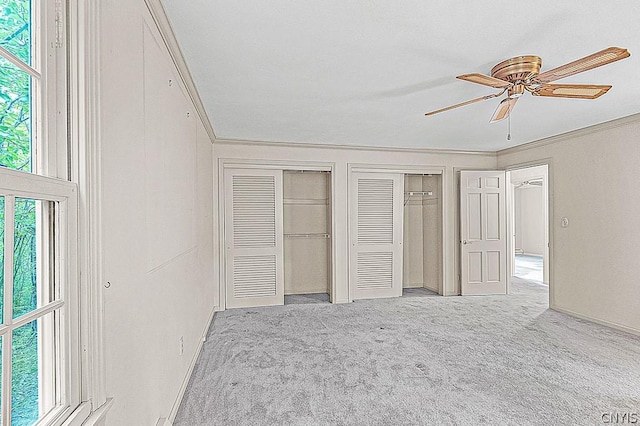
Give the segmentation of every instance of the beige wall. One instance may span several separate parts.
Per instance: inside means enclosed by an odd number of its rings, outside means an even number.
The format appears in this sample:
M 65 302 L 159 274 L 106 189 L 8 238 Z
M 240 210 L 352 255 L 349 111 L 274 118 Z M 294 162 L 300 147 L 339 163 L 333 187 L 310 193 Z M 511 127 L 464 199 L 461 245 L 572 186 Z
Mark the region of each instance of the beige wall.
M 545 227 L 544 218 L 545 212 L 544 191 L 542 187 L 533 186 L 535 187 L 523 187 L 515 190 L 515 231 L 516 249 L 522 249 L 525 254 L 535 255 L 540 256 L 544 256 Z
M 424 286 L 424 238 L 423 215 L 423 196 L 420 195 L 409 198 L 405 193 L 409 191 L 423 191 L 422 186 L 422 175 L 405 175 L 404 182 L 405 199 L 403 231 L 404 235 L 403 240 L 404 245 L 403 250 L 403 288 L 420 288 Z
M 442 267 L 443 263 L 442 252 L 442 228 L 443 224 L 442 209 L 442 176 L 436 175 L 423 177 L 423 191 L 429 191 L 434 194 L 431 196 L 426 196 L 422 203 L 423 207 L 422 211 L 423 215 L 423 265 L 424 287 L 429 289 L 435 292 L 442 293 Z M 455 218 L 451 219 L 455 222 Z
M 107 395 L 116 399 L 107 419 L 109 425 L 154 425 L 160 417 L 168 417 L 185 379 L 213 307 L 212 220 L 213 203 L 212 144 L 188 97 L 142 0 L 101 3 L 101 31 L 102 193 L 104 279 L 112 284 L 104 293 Z M 180 337 L 184 341 L 184 354 L 180 355 Z
M 498 153 L 498 167 L 504 167 L 533 162 L 550 162 L 549 181 L 551 205 L 550 229 L 551 233 L 551 281 L 550 286 L 552 307 L 612 325 L 640 332 L 640 287 L 638 283 L 640 264 L 637 260 L 640 237 L 640 221 L 637 216 L 640 209 L 637 185 L 638 167 L 640 160 L 640 115 L 609 124 L 579 131 L 554 140 L 540 142 L 518 149 L 506 150 Z M 562 217 L 569 218 L 569 226 L 564 228 L 560 226 Z

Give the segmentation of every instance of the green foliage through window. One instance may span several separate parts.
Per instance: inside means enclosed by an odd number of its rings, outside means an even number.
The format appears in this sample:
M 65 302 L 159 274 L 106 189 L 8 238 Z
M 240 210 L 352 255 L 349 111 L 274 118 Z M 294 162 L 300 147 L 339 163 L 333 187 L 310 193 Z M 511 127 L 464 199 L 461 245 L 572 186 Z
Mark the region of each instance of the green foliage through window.
M 31 79 L 29 75 L 5 59 L 0 57 L 0 165 L 15 170 L 31 171 Z M 0 45 L 28 64 L 31 57 L 31 19 L 30 0 L 3 0 L 4 5 L 0 7 Z
M 33 80 L 28 74 L 0 55 L 0 167 L 28 172 L 32 171 L 32 128 Z M 37 421 L 39 413 L 38 400 L 38 321 L 33 321 L 14 330 L 12 334 L 12 425 L 31 425 Z M 39 203 L 33 200 L 16 199 L 15 210 L 13 313 L 14 318 L 34 310 L 37 302 L 37 265 L 36 213 Z M 3 0 L 0 6 L 0 46 L 27 64 L 32 64 L 31 0 Z M 0 197 L 0 304 L 6 289 L 2 272 L 4 268 L 5 198 Z M 5 307 L 0 307 L 0 319 L 4 319 Z M 0 345 L 0 361 L 2 350 Z
M 37 321 L 33 321 L 23 326 L 13 330 L 12 366 L 12 387 L 11 402 L 12 420 L 11 424 L 14 426 L 28 426 L 32 425 L 37 421 L 39 416 L 38 395 L 38 356 Z

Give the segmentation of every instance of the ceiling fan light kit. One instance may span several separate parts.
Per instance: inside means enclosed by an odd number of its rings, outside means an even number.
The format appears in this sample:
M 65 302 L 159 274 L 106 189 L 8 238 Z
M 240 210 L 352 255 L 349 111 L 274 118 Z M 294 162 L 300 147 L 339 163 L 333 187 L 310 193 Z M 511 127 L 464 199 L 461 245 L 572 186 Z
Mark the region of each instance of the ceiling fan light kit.
M 425 115 L 429 116 L 473 103 L 498 97 L 506 93 L 507 97 L 501 101 L 491 119 L 491 123 L 499 121 L 509 117 L 518 99 L 526 92 L 530 92 L 533 96 L 580 99 L 595 99 L 606 93 L 613 86 L 609 85 L 564 84 L 547 84 L 554 81 L 626 58 L 631 56 L 627 49 L 616 47 L 611 47 L 545 72 L 540 73 L 542 65 L 542 59 L 534 55 L 528 55 L 511 58 L 499 63 L 492 68 L 490 76 L 478 73 L 464 74 L 456 77 L 470 82 L 503 90 L 499 92 L 426 113 Z

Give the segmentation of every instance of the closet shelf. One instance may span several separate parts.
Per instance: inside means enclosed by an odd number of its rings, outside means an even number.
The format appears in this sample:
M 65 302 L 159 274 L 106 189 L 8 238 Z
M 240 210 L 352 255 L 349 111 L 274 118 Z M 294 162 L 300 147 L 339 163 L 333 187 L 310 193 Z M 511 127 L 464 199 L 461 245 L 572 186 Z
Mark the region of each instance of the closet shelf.
M 434 192 L 430 191 L 405 191 L 404 195 L 414 196 L 412 195 L 417 195 L 432 196 Z
M 330 238 L 330 234 L 324 233 L 285 233 L 284 236 L 285 238 L 294 239 L 308 239 L 315 238 L 328 239 Z

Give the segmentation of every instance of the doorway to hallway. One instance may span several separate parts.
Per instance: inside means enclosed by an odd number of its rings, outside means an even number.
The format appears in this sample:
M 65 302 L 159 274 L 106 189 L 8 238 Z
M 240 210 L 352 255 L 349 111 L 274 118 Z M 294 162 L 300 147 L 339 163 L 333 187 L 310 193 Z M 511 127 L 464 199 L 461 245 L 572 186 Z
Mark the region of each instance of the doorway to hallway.
M 508 198 L 510 247 L 509 251 L 511 262 L 511 285 L 524 285 L 544 288 L 540 289 L 548 292 L 549 278 L 549 212 L 548 165 L 532 166 L 507 171 L 510 192 Z

